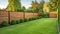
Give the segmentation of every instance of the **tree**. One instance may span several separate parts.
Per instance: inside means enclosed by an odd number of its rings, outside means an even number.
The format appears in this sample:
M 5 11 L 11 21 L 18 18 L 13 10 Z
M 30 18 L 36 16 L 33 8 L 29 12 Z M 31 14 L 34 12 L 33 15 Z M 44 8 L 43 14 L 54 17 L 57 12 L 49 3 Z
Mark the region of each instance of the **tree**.
M 22 9 L 25 10 L 26 9 L 23 5 Z
M 34 1 L 32 1 L 31 7 L 32 5 L 31 9 L 35 12 L 38 12 L 39 8 L 39 5 L 36 0 Z
M 60 0 L 58 0 L 58 22 L 60 25 Z
M 43 0 L 41 0 L 39 4 L 39 13 L 43 13 L 43 8 L 45 1 Z
M 45 1 L 43 0 L 41 0 L 39 4 L 40 9 L 44 9 L 43 8 Z
M 58 7 L 60 4 L 60 0 L 58 0 L 57 4 L 58 2 Z
M 10 11 L 17 11 L 21 9 L 21 4 L 20 0 L 8 0 L 9 4 L 8 3 L 7 9 Z
M 43 10 L 44 6 L 43 8 L 45 1 L 43 0 L 41 0 L 39 4 L 39 12 L 43 18 L 44 17 L 44 13 Z
M 57 11 L 58 5 L 58 0 L 50 0 L 50 5 L 49 3 L 50 7 L 50 10 L 53 11 Z

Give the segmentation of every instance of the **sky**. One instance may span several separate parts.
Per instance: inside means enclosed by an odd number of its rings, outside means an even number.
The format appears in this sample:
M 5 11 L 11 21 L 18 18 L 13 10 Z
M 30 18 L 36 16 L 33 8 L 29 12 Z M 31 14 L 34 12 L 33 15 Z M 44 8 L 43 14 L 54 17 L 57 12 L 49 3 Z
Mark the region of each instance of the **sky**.
M 21 1 L 22 6 L 25 6 L 26 9 L 30 7 L 31 6 L 31 2 L 35 0 L 22 0 Z M 1 9 L 6 8 L 8 4 L 8 0 L 0 0 L 0 7 Z M 50 0 L 45 0 L 43 1 L 48 2 Z M 40 0 L 36 0 L 38 2 L 40 2 Z

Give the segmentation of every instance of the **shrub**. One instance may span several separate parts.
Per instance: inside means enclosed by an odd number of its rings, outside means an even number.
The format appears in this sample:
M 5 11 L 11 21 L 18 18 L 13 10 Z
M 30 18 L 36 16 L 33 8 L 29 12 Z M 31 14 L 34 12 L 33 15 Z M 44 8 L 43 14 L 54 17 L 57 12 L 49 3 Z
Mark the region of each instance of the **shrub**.
M 11 22 L 11 26 L 12 25 L 16 24 L 16 20 L 12 20 Z
M 8 25 L 7 21 L 3 21 L 1 25 L 3 26 L 7 26 Z
M 39 19 L 44 17 L 41 16 L 38 17 Z
M 22 8 L 21 10 L 17 10 L 17 12 L 24 12 L 24 10 Z
M 22 19 L 20 19 L 20 23 L 23 23 L 25 21 Z
M 24 22 L 27 22 L 27 19 L 25 17 Z
M 18 20 L 16 20 L 16 24 L 19 24 L 21 22 Z
M 31 10 L 25 10 L 25 12 L 34 12 Z
M 49 14 L 47 13 L 42 15 L 40 15 L 44 18 L 48 18 L 49 16 Z
M 48 16 L 44 16 L 44 18 L 48 18 Z
M 33 20 L 40 19 L 42 17 L 34 17 Z
M 33 17 L 32 20 L 36 20 L 36 17 Z
M 38 17 L 35 17 L 35 19 L 38 19 Z
M 27 21 L 29 21 L 29 18 L 27 18 Z
M 29 21 L 32 21 L 32 18 L 29 18 Z
M 42 16 L 38 17 L 36 18 L 38 19 L 42 18 L 40 17 Z
M 36 17 L 36 19 L 39 19 L 39 17 Z
M 39 17 L 36 18 L 39 19 Z
M 49 14 L 45 14 L 44 17 L 44 18 L 48 18 L 49 16 Z
M 39 17 L 35 17 L 35 19 L 39 19 Z
M 42 18 L 42 16 L 38 17 L 41 18 Z

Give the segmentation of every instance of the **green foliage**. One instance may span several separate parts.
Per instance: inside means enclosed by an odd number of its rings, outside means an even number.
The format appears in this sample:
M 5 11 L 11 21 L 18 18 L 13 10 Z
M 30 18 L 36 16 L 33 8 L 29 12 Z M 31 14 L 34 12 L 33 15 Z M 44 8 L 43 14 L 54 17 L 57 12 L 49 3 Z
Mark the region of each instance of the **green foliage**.
M 42 18 L 38 16 L 39 17 L 34 17 L 34 20 Z
M 33 20 L 39 19 L 39 17 L 34 17 Z
M 32 20 L 36 20 L 36 17 L 33 17 Z
M 3 26 L 7 26 L 8 25 L 7 21 L 3 21 L 1 25 Z
M 41 15 L 45 14 L 44 13 L 42 9 L 40 9 L 38 13 Z
M 45 18 L 49 17 L 49 14 L 48 13 L 44 13 L 43 10 L 40 10 L 39 13 L 41 18 Z
M 32 21 L 32 18 L 29 18 L 29 21 Z
M 31 10 L 25 10 L 25 12 L 34 12 Z
M 21 22 L 18 20 L 16 20 L 16 23 L 19 24 Z
M 42 17 L 44 18 L 48 18 L 49 16 L 49 14 L 43 14 Z
M 17 10 L 17 12 L 24 12 L 24 10 L 22 8 L 21 10 Z
M 25 10 L 26 8 L 23 6 L 21 9 Z
M 20 23 L 23 23 L 24 21 L 24 19 L 20 19 Z
M 43 8 L 45 1 L 43 0 L 41 0 L 39 4 L 39 13 L 43 14 L 44 13 L 43 10 L 44 6 Z
M 30 21 L 42 18 L 40 17 L 34 17 L 27 19 Z
M 57 11 L 58 5 L 58 0 L 50 0 L 50 4 L 49 2 L 50 7 L 50 11 Z
M 31 9 L 35 12 L 35 11 L 39 9 L 39 5 L 36 0 L 35 3 L 33 0 L 32 2 L 31 6 L 32 5 Z M 37 12 L 38 12 L 39 11 L 37 11 Z
M 12 25 L 16 24 L 16 20 L 12 20 L 10 24 Z
M 48 15 L 44 15 L 44 18 L 48 18 Z
M 36 19 L 40 19 L 42 17 L 38 16 L 40 17 L 36 17 Z
M 7 7 L 8 10 L 11 11 L 16 11 L 21 9 L 21 4 L 20 0 L 8 0 L 8 4 L 9 3 Z
M 43 0 L 41 0 L 39 4 L 39 9 L 43 9 L 43 8 L 45 1 Z
M 24 20 L 24 22 L 27 22 L 28 21 L 26 17 Z
M 60 0 L 58 0 L 58 6 L 60 6 Z
M 43 6 L 45 2 L 44 0 L 41 0 L 39 4 L 36 0 L 31 2 L 33 3 L 30 5 L 32 5 L 31 9 L 35 12 L 37 12 L 41 9 L 43 9 Z

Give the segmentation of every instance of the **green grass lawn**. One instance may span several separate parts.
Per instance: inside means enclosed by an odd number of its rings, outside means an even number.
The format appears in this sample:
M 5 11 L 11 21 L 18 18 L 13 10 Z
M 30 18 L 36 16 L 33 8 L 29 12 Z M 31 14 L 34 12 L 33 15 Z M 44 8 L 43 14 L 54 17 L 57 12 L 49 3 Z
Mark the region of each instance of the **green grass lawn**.
M 11 26 L 2 28 L 0 28 L 0 34 L 58 34 L 57 19 L 55 18 L 41 18 L 43 19 L 33 20 L 35 21 L 26 22 L 24 23 Z

